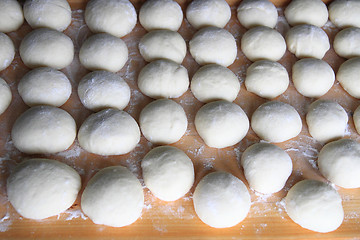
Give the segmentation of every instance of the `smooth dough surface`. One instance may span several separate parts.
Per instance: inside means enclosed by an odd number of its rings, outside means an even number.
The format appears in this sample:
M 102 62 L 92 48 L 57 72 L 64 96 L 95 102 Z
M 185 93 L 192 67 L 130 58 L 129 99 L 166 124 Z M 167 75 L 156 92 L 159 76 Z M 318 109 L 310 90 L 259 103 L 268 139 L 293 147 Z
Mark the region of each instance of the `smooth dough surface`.
M 267 0 L 243 0 L 240 4 L 237 9 L 237 17 L 242 26 L 246 28 L 250 28 L 260 26 L 264 26 L 272 28 L 276 26 L 278 18 L 278 13 L 276 8 L 274 4 Z
M 12 32 L 18 30 L 23 23 L 24 21 L 24 17 L 22 8 L 20 4 L 17 0 L 3 0 L 1 1 L 0 2 L 0 32 L 6 32 L 4 33 Z
M 15 47 L 11 39 L 5 34 L 0 32 L 0 71 L 1 71 L 7 68 L 12 62 L 15 56 Z
M 360 106 L 358 106 L 354 112 L 353 117 L 354 124 L 356 129 L 359 134 L 360 134 Z
M 337 54 L 342 57 L 347 58 L 360 57 L 360 28 L 355 27 L 351 27 L 342 30 L 336 34 L 333 44 L 334 49 Z
M 355 57 L 357 58 L 352 58 L 344 62 L 339 68 L 337 73 L 336 74 L 336 78 L 344 89 L 348 93 L 355 98 L 360 98 L 360 57 Z
M 324 26 L 328 20 L 328 10 L 325 4 L 320 0 L 292 0 L 286 8 L 284 12 L 286 19 L 289 24 L 293 26 L 297 25 L 306 24 L 314 25 L 320 27 Z
M 10 104 L 12 100 L 12 95 L 11 90 L 9 86 L 5 80 L 1 78 L 0 79 L 0 115 L 5 112 L 5 111 L 8 107 Z
M 353 27 L 360 27 L 360 1 L 356 0 L 334 0 L 329 6 L 329 17 L 332 23 L 336 25 L 336 26 L 340 28 Z

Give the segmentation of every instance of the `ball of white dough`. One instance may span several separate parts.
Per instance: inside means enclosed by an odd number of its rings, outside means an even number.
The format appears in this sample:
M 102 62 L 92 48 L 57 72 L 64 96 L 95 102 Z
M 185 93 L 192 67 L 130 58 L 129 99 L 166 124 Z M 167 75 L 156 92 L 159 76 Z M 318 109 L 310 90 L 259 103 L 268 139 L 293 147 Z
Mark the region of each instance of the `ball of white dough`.
M 276 8 L 274 4 L 267 0 L 243 0 L 240 4 L 237 9 L 237 17 L 242 26 L 246 28 L 250 28 L 258 26 L 264 26 L 272 28 L 276 27 L 278 17 L 278 13 Z
M 160 29 L 165 29 L 175 31 L 179 29 L 182 23 L 183 18 L 183 14 L 182 10 L 180 6 L 176 1 L 172 0 L 148 0 L 141 6 L 139 14 L 139 20 L 142 26 L 148 31 Z
M 286 49 L 286 45 L 285 41 L 283 37 L 280 33 L 273 29 L 268 27 L 263 26 L 259 26 L 251 29 L 246 32 L 242 37 L 241 42 L 241 49 L 247 58 L 252 61 L 265 60 L 277 61 L 281 59 L 285 53 Z
M 259 96 L 265 98 L 272 99 L 277 97 L 286 91 L 288 87 L 289 83 L 289 76 L 287 70 L 280 63 L 267 60 L 261 60 L 256 62 L 249 66 L 246 73 L 245 84 L 247 91 L 254 93 Z
M 89 152 L 101 155 L 120 155 L 128 153 L 134 149 L 140 140 L 140 131 L 137 122 L 127 113 L 123 111 L 114 109 L 105 109 L 97 113 L 92 114 L 84 121 L 79 130 L 78 139 L 80 146 Z
M 120 71 L 128 60 L 128 49 L 125 43 L 122 39 L 116 37 L 105 33 L 101 33 L 92 36 L 86 40 L 83 44 L 80 49 L 79 55 L 79 59 L 82 65 L 86 68 L 90 70 L 104 70 L 112 72 L 116 72 Z
M 10 104 L 12 100 L 12 94 L 10 88 L 4 79 L 0 78 L 0 114 L 4 113 L 6 109 L 7 109 Z
M 340 140 L 334 141 L 327 144 L 322 148 L 319 154 L 317 162 L 320 171 L 323 176 L 333 183 L 341 187 L 346 188 L 360 188 L 360 144 L 356 141 L 349 139 L 342 139 Z
M 359 108 L 358 106 L 354 112 L 353 117 L 354 124 L 356 129 L 359 134 L 360 134 L 360 105 Z
M 21 42 L 19 50 L 21 58 L 25 65 L 31 68 L 41 67 L 46 66 L 51 67 L 57 69 L 61 69 L 71 64 L 74 57 L 74 46 L 72 41 L 69 37 L 62 33 L 55 30 L 50 29 L 46 28 L 41 28 L 33 31 L 26 35 L 22 42 Z
M 200 136 L 209 147 L 218 148 L 223 148 L 231 146 L 241 141 L 246 135 L 248 131 L 249 127 L 249 121 L 247 116 L 245 112 L 237 104 L 229 102 L 222 100 L 209 103 L 200 108 L 195 117 L 195 126 L 197 131 Z
M 70 82 L 64 73 L 54 69 L 47 67 L 43 67 L 41 68 L 37 68 L 27 73 L 20 81 L 18 85 L 18 91 L 23 100 L 28 106 L 43 105 L 50 105 L 58 107 L 64 104 L 68 100 L 70 96 L 72 91 L 72 87 Z
M 286 19 L 289 24 L 293 26 L 303 24 L 307 24 L 314 25 L 318 27 L 321 27 L 325 25 L 328 19 L 328 11 L 326 5 L 320 0 L 292 0 L 286 8 L 284 12 Z
M 280 191 L 284 187 L 287 180 L 292 172 L 292 161 L 288 154 L 283 150 L 275 145 L 268 143 L 256 143 L 246 149 L 241 158 L 241 164 L 244 169 L 244 173 L 247 180 L 251 188 L 258 192 L 265 194 L 271 194 Z
M 115 227 L 121 227 L 129 225 L 135 222 L 141 215 L 144 204 L 144 196 L 142 187 L 138 179 L 127 168 L 120 166 L 115 166 L 102 169 L 89 181 L 81 197 L 81 207 L 84 213 L 96 224 L 100 224 Z
M 245 185 L 241 180 L 229 173 L 225 172 L 214 172 L 205 176 L 196 187 L 193 197 L 195 211 L 199 218 L 206 224 L 215 228 L 226 228 L 234 226 L 239 223 L 244 219 L 245 219 L 250 209 L 251 203 L 250 195 Z
M 24 18 L 22 8 L 18 0 L 3 0 L 1 1 L 0 2 L 0 32 L 5 32 L 5 33 L 14 31 L 18 30 L 23 23 L 24 22 Z
M 360 98 L 360 90 L 359 86 L 360 82 L 360 57 L 356 57 L 348 60 L 343 63 L 336 74 L 336 78 L 340 83 L 341 85 L 345 90 L 347 92 L 352 96 L 356 98 Z
M 142 93 L 152 98 L 177 98 L 184 94 L 188 90 L 189 84 L 189 79 L 187 69 L 181 65 L 169 60 L 157 60 L 150 63 L 143 68 L 140 72 L 138 78 L 138 86 Z
M 340 138 L 344 136 L 347 125 L 348 120 L 348 116 L 346 112 L 337 102 L 328 100 L 317 100 L 310 105 L 308 112 L 306 116 L 306 120 L 309 130 L 310 135 L 317 140 L 321 142 L 328 142 Z
M 289 191 L 285 199 L 286 209 L 287 213 L 291 219 L 302 227 L 316 232 L 320 232 L 324 233 L 334 231 L 341 225 L 344 218 L 344 214 L 341 197 L 337 191 L 331 186 L 323 182 L 312 180 L 304 180 L 294 185 Z
M 95 33 L 107 33 L 113 35 L 117 37 L 122 37 L 130 33 L 135 26 L 137 21 L 137 16 L 136 11 L 134 7 L 129 0 L 124 0 L 89 0 L 86 6 L 85 13 L 85 21 L 90 30 Z
M 189 49 L 192 56 L 198 64 L 202 65 L 214 63 L 221 65 L 226 67 L 230 65 L 235 61 L 237 54 L 237 47 L 235 39 L 231 33 L 224 29 L 215 27 L 207 27 L 198 31 L 189 42 Z
M 222 28 L 228 23 L 231 17 L 231 12 L 230 7 L 225 0 L 193 0 L 188 6 L 186 10 L 186 17 L 189 22 L 194 28 L 199 29 L 205 27 L 212 26 Z
M 297 91 L 303 95 L 307 97 L 316 98 L 320 97 L 325 94 L 330 90 L 334 83 L 335 79 L 335 75 L 333 70 L 329 64 L 323 60 L 311 58 L 306 58 L 298 61 L 293 65 L 292 70 L 292 80 Z
M 337 54 L 342 57 L 347 58 L 360 57 L 360 28 L 352 27 L 343 30 L 338 33 L 335 37 L 333 44 L 334 49 Z
M 171 60 L 179 64 L 181 64 L 184 59 L 186 55 L 187 50 L 185 41 L 179 33 L 174 31 L 166 30 L 155 30 L 150 32 L 143 36 L 139 43 L 139 49 L 140 53 L 144 59 L 148 62 L 161 59 Z
M 81 186 L 81 179 L 78 173 L 72 168 L 65 164 L 55 160 L 45 159 L 30 159 L 24 161 L 18 165 L 8 178 L 7 183 L 7 194 L 10 202 L 18 213 L 25 218 L 36 219 L 43 219 L 60 214 L 72 206 L 76 199 Z
M 360 27 L 360 2 L 357 0 L 334 0 L 329 6 L 329 17 L 332 23 L 336 25 L 336 26 L 340 28 L 351 27 Z
M 191 159 L 182 151 L 177 148 L 169 146 L 160 146 L 149 151 L 141 162 L 142 173 L 145 185 L 156 197 L 164 201 L 174 201 L 184 196 L 191 188 L 194 182 L 194 168 Z
M 229 69 L 223 66 L 215 64 L 210 64 L 202 67 L 195 73 L 191 81 L 191 90 L 195 97 L 200 101 L 205 103 L 217 100 L 225 100 L 231 102 L 235 100 L 240 90 L 240 83 L 236 75 Z
M 24 15 L 26 20 L 32 28 L 42 28 L 44 27 L 54 29 L 58 31 L 63 31 L 70 25 L 71 21 L 71 9 L 69 3 L 65 0 L 26 0 L 24 7 Z
M 12 62 L 14 58 L 15 54 L 15 47 L 11 39 L 5 34 L 0 32 L 0 71 L 1 71 L 7 68 Z
M 170 144 L 178 141 L 185 134 L 187 127 L 188 123 L 186 115 L 184 110 L 180 105 L 173 101 L 168 99 L 160 99 L 150 103 L 141 111 L 139 121 L 140 127 L 142 132 L 146 139 L 153 143 L 158 144 Z
M 325 31 L 318 27 L 311 25 L 299 25 L 292 28 L 287 32 L 286 37 L 286 41 L 288 49 L 291 53 L 295 54 L 297 58 L 304 58 L 309 57 L 321 59 L 325 56 L 326 52 L 330 49 L 330 44 L 329 39 Z
M 276 101 L 270 101 L 259 106 L 253 114 L 251 120 L 251 126 L 254 131 L 260 138 L 270 142 L 282 142 L 288 140 L 297 136 L 301 132 L 302 128 L 302 121 L 297 111 L 290 105 L 282 102 Z

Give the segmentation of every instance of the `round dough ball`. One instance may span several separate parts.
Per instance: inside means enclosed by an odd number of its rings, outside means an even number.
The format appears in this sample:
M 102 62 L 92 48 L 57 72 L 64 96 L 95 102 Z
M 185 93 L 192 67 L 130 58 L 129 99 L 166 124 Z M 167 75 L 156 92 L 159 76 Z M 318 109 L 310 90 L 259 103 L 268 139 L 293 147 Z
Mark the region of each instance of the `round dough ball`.
M 10 202 L 18 213 L 25 218 L 36 219 L 43 219 L 60 214 L 72 206 L 76 199 L 81 186 L 81 179 L 78 173 L 72 168 L 65 164 L 55 160 L 47 159 L 40 159 L 38 158 L 26 160 L 19 164 L 11 174 L 7 181 L 7 194 Z
M 148 31 L 160 29 L 165 29 L 174 31 L 178 31 L 182 23 L 183 19 L 183 14 L 182 10 L 180 6 L 176 1 L 172 0 L 148 0 L 141 6 L 139 14 L 139 20 L 142 26 Z
M 286 37 L 286 41 L 288 49 L 291 53 L 295 54 L 297 58 L 304 58 L 309 57 L 321 59 L 325 56 L 326 52 L 330 49 L 330 44 L 329 39 L 325 31 L 318 27 L 311 25 L 299 25 L 292 28 L 287 32 Z
M 339 32 L 335 37 L 333 44 L 335 52 L 340 56 L 346 58 L 360 57 L 360 28 L 352 27 L 350 27 Z
M 360 98 L 360 57 L 356 57 L 348 60 L 343 63 L 340 67 L 336 75 L 336 78 L 344 89 L 347 92 L 352 96 L 356 98 Z
M 321 142 L 327 142 L 343 137 L 345 133 L 347 125 L 348 120 L 348 116 L 346 112 L 337 102 L 328 100 L 318 100 L 309 105 L 309 110 L 306 116 L 306 120 L 309 130 L 310 135 L 317 140 Z
M 173 101 L 168 99 L 160 99 L 150 103 L 141 111 L 139 121 L 141 130 L 146 139 L 155 144 L 170 144 L 179 141 L 181 137 L 185 134 L 187 127 L 188 123 L 186 115 L 184 110 L 180 105 Z
M 86 108 L 94 111 L 98 111 L 107 108 L 116 108 L 122 110 L 127 106 L 130 100 L 131 93 L 130 88 L 126 82 L 118 75 L 114 73 L 105 71 L 97 71 L 89 73 L 83 77 L 78 86 L 78 94 L 80 99 L 82 103 Z
M 248 131 L 249 127 L 249 121 L 247 116 L 245 112 L 237 104 L 229 102 L 222 100 L 209 103 L 200 108 L 195 117 L 195 126 L 197 131 L 200 136 L 209 147 L 218 148 L 223 148 L 231 146 L 236 144 L 242 140 L 246 135 Z
M 166 30 L 155 30 L 150 32 L 143 36 L 139 43 L 139 49 L 140 53 L 145 60 L 145 61 L 150 62 L 156 60 L 162 59 L 171 60 L 179 64 L 181 64 L 184 59 L 186 55 L 187 50 L 185 41 L 179 33 L 174 31 Z
M 10 88 L 4 79 L 0 78 L 0 114 L 4 113 L 6 109 L 7 109 L 10 104 L 12 100 L 12 94 Z
M 79 55 L 79 59 L 82 65 L 86 68 L 93 71 L 96 70 L 104 70 L 112 72 L 116 72 L 120 71 L 128 60 L 128 49 L 124 41 L 121 39 L 105 33 L 101 33 L 92 36 L 86 40 L 83 44 L 80 49 Z
M 286 8 L 284 12 L 286 19 L 289 24 L 293 26 L 303 24 L 307 24 L 314 25 L 318 27 L 324 26 L 328 20 L 328 11 L 326 5 L 320 0 L 292 0 Z
M 85 13 L 85 21 L 90 30 L 95 33 L 107 33 L 113 35 L 117 37 L 122 37 L 130 33 L 135 26 L 137 21 L 137 16 L 136 11 L 134 7 L 129 0 L 91 0 L 87 2 Z
M 50 29 L 46 28 L 42 28 L 34 30 L 25 36 L 20 45 L 19 51 L 21 58 L 25 65 L 31 68 L 41 67 L 46 66 L 51 67 L 57 69 L 61 69 L 66 67 L 72 63 L 74 56 L 74 46 L 72 41 L 69 37 L 62 33 L 55 30 Z
M 44 27 L 53 29 L 59 31 L 63 31 L 70 25 L 71 21 L 71 8 L 69 4 L 66 0 L 26 0 L 24 7 L 24 15 L 26 20 L 32 28 L 42 28 Z
M 241 40 L 241 49 L 247 58 L 252 61 L 265 60 L 277 61 L 281 59 L 285 53 L 286 49 L 286 45 L 285 41 L 283 37 L 280 33 L 273 29 L 268 27 L 263 26 L 259 26 L 251 29 L 246 32 L 243 36 Z
M 286 211 L 291 219 L 302 227 L 317 232 L 324 233 L 334 231 L 342 224 L 344 218 L 344 214 L 341 197 L 337 191 L 331 186 L 323 182 L 312 180 L 304 180 L 294 185 L 289 191 L 285 199 Z
M 191 159 L 182 151 L 175 147 L 167 146 L 161 146 L 153 149 L 147 153 L 141 163 L 143 177 L 146 187 L 158 198 L 164 201 L 174 201 L 184 196 L 191 188 L 194 182 L 194 168 Z
M 245 185 L 241 180 L 229 173 L 225 172 L 214 172 L 207 175 L 200 181 L 195 190 L 193 197 L 195 211 L 199 218 L 206 224 L 215 228 L 226 228 L 234 226 L 239 223 L 244 219 L 245 219 L 250 209 L 251 203 L 250 195 Z
M 235 39 L 231 33 L 224 29 L 215 27 L 207 27 L 198 31 L 189 42 L 189 49 L 192 56 L 198 64 L 202 65 L 214 63 L 221 65 L 225 67 L 229 66 L 235 61 L 237 54 L 237 47 Z
M 355 111 L 353 115 L 353 119 L 355 127 L 358 133 L 360 134 L 360 105 Z
M 287 70 L 280 63 L 272 61 L 266 60 L 261 60 L 254 63 L 248 67 L 245 80 L 245 84 L 247 91 L 254 93 L 259 96 L 265 98 L 272 99 L 277 97 L 286 91 L 288 87 L 289 83 L 289 76 Z
M 260 138 L 270 142 L 281 142 L 286 141 L 297 136 L 301 132 L 302 128 L 302 121 L 297 111 L 290 105 L 282 102 L 276 101 L 271 101 L 263 104 L 256 109 L 252 116 L 251 121 L 251 126 L 254 131 Z
M 222 28 L 228 23 L 231 17 L 231 10 L 229 4 L 224 0 L 193 0 L 188 6 L 186 10 L 186 17 L 189 22 L 194 28 L 199 29 L 205 27 L 212 26 Z
M 114 109 L 106 109 L 96 113 L 92 114 L 84 121 L 79 130 L 78 139 L 80 146 L 87 151 L 95 154 L 104 155 L 120 155 L 128 153 L 134 149 L 140 140 L 140 131 L 137 122 L 127 113 L 123 111 Z
M 32 70 L 25 75 L 20 81 L 18 85 L 18 91 L 23 100 L 28 106 L 43 105 L 50 105 L 58 107 L 64 104 L 68 100 L 70 96 L 72 91 L 72 87 L 70 82 L 64 73 L 54 69 L 47 67 L 43 67 Z
M 20 4 L 17 0 L 3 0 L 1 1 L 0 2 L 0 32 L 6 32 L 4 33 L 12 32 L 18 30 L 23 23 L 24 22 L 24 18 L 22 8 Z
M 138 86 L 142 93 L 152 98 L 177 98 L 184 94 L 188 90 L 189 86 L 189 79 L 187 69 L 181 65 L 169 60 L 157 60 L 150 63 L 143 68 L 140 72 L 138 78 Z
M 329 17 L 332 23 L 336 25 L 336 26 L 340 28 L 351 27 L 360 27 L 360 2 L 357 0 L 334 0 L 329 6 Z
M 258 26 L 264 26 L 272 28 L 276 27 L 278 17 L 278 13 L 276 8 L 274 4 L 267 0 L 243 0 L 240 4 L 237 9 L 237 17 L 242 26 L 246 28 L 250 28 Z
M 139 181 L 134 174 L 124 167 L 120 166 L 115 166 L 102 169 L 91 179 L 84 190 L 81 199 L 81 207 L 84 213 L 96 224 L 100 224 L 115 227 L 121 227 L 129 225 L 135 222 L 141 215 L 144 204 L 144 196 L 142 187 Z
M 16 148 L 25 153 L 30 154 L 50 154 L 64 151 L 72 145 L 76 136 L 76 124 L 71 115 L 62 109 L 50 106 L 37 106 L 29 109 L 17 118 L 13 126 L 11 133 L 12 140 Z
M 341 187 L 346 188 L 360 188 L 360 144 L 354 140 L 348 139 L 342 139 L 340 140 L 334 141 L 327 144 L 322 148 L 319 154 L 317 163 L 320 171 L 323 176 L 333 183 Z
M 225 100 L 231 102 L 235 100 L 240 90 L 240 83 L 236 75 L 229 69 L 223 66 L 215 64 L 210 64 L 202 67 L 195 73 L 191 81 L 191 90 L 195 97 L 200 101 L 205 103 L 217 100 Z
M 258 192 L 265 194 L 270 194 L 275 193 L 279 191 L 284 187 L 287 180 L 292 172 L 292 161 L 288 154 L 283 150 L 275 145 L 268 143 L 256 143 L 246 149 L 241 158 L 241 164 L 244 169 L 244 173 L 247 180 L 251 188 Z
M 329 91 L 333 85 L 335 80 L 335 75 L 333 70 L 329 64 L 323 60 L 311 58 L 306 58 L 298 61 L 293 65 L 292 70 L 292 80 L 297 91 L 301 94 L 306 97 L 315 98 L 321 97 Z
M 14 58 L 15 54 L 15 48 L 13 43 L 11 39 L 5 34 L 0 32 L 0 71 L 1 71 L 7 68 L 12 62 Z

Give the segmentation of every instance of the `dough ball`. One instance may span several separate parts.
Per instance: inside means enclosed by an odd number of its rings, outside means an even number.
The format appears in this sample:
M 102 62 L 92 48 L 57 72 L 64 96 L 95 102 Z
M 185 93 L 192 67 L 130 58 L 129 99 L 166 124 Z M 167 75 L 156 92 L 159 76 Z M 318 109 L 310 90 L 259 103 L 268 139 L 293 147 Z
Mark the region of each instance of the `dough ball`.
M 353 115 L 353 119 L 355 127 L 358 133 L 360 134 L 360 105 L 355 111 Z
M 215 64 L 210 64 L 202 67 L 195 73 L 191 81 L 191 90 L 195 97 L 200 101 L 205 103 L 217 100 L 225 100 L 231 102 L 235 100 L 240 90 L 240 83 L 236 75 L 229 69 L 223 66 Z
M 343 63 L 340 67 L 336 75 L 336 78 L 344 89 L 348 93 L 355 98 L 360 98 L 360 57 L 356 57 L 348 60 Z
M 127 113 L 123 111 L 114 109 L 106 109 L 90 115 L 83 123 L 79 130 L 78 139 L 80 146 L 87 151 L 95 154 L 104 155 L 120 155 L 128 153 L 134 149 L 140 140 L 140 131 L 137 122 Z
M 310 135 L 317 140 L 321 142 L 328 142 L 340 138 L 344 136 L 347 125 L 348 120 L 348 116 L 346 112 L 337 102 L 328 100 L 318 100 L 309 105 L 309 110 L 306 116 L 306 120 L 309 130 Z
M 266 60 L 261 60 L 254 63 L 248 67 L 245 80 L 245 84 L 247 91 L 254 93 L 259 96 L 265 98 L 272 99 L 277 97 L 286 91 L 288 87 L 289 83 L 289 76 L 287 70 L 280 63 L 272 61 Z
M 71 115 L 62 109 L 50 106 L 37 106 L 29 109 L 17 118 L 13 126 L 11 133 L 12 140 L 16 148 L 22 152 L 29 154 L 50 154 L 64 151 L 72 145 L 76 136 L 76 124 Z
M 12 32 L 18 30 L 23 23 L 24 22 L 24 18 L 22 8 L 20 4 L 17 0 L 3 0 L 1 1 L 0 2 L 0 32 L 6 32 L 4 33 Z
M 182 151 L 175 147 L 167 146 L 161 146 L 153 149 L 147 153 L 141 163 L 142 173 L 146 187 L 158 198 L 165 201 L 174 201 L 184 196 L 191 188 L 194 182 L 194 168 L 191 159 Z
M 180 105 L 173 101 L 168 99 L 159 99 L 148 104 L 141 112 L 139 121 L 141 130 L 146 139 L 153 143 L 158 144 L 169 144 L 177 142 L 185 134 L 187 127 L 188 123 L 186 115 L 184 110 Z
M 263 104 L 256 109 L 252 116 L 251 121 L 251 126 L 254 131 L 260 138 L 270 142 L 283 142 L 295 137 L 301 132 L 302 128 L 302 121 L 297 111 L 290 105 L 282 102 L 276 101 L 271 101 Z
M 128 49 L 124 41 L 121 39 L 105 33 L 94 35 L 87 39 L 80 48 L 79 57 L 81 64 L 86 68 L 93 71 L 96 70 L 104 70 L 112 72 L 116 72 L 120 71 L 128 60 Z
M 193 0 L 188 6 L 186 10 L 186 17 L 189 22 L 194 28 L 199 29 L 205 27 L 212 26 L 222 28 L 228 23 L 231 17 L 231 12 L 230 7 L 226 1 L 227 0 Z
M 178 31 L 182 23 L 183 19 L 183 14 L 182 10 L 180 6 L 176 1 L 172 0 L 148 0 L 141 6 L 139 14 L 139 20 L 142 26 L 148 31 L 160 29 L 165 29 L 174 31 Z
M 20 45 L 19 51 L 21 58 L 25 65 L 31 68 L 42 67 L 46 66 L 51 67 L 57 69 L 61 69 L 66 67 L 72 63 L 74 56 L 74 46 L 72 41 L 69 37 L 62 33 L 55 30 L 50 29 L 46 28 L 42 28 L 34 30 L 25 36 Z
M 317 163 L 320 171 L 323 176 L 333 183 L 341 187 L 346 188 L 360 188 L 360 144 L 354 140 L 348 139 L 342 139 L 340 140 L 334 141 L 327 144 L 322 148 L 319 154 Z
M 134 7 L 129 0 L 91 0 L 87 2 L 85 13 L 85 21 L 90 30 L 95 33 L 107 33 L 113 35 L 117 37 L 122 37 L 130 33 L 135 26 L 137 21 L 137 15 Z
M 242 26 L 246 28 L 250 28 L 258 26 L 265 26 L 270 28 L 274 28 L 277 24 L 278 14 L 277 10 L 274 4 L 267 0 L 243 0 L 240 4 L 237 9 L 237 17 Z
M 293 26 L 303 24 L 307 24 L 314 25 L 318 27 L 324 26 L 328 20 L 328 11 L 326 5 L 320 0 L 292 0 L 286 8 L 284 12 L 286 19 L 289 24 Z
M 68 100 L 70 96 L 72 91 L 72 87 L 70 82 L 64 73 L 54 69 L 47 67 L 40 67 L 42 68 L 37 68 L 27 73 L 20 81 L 18 85 L 18 91 L 23 100 L 28 106 L 43 105 L 50 105 L 58 107 L 64 104 Z
M 357 0 L 334 0 L 329 6 L 329 17 L 332 23 L 336 25 L 336 26 L 340 28 L 351 27 L 360 27 L 360 2 Z
M 7 68 L 12 62 L 14 58 L 15 54 L 15 48 L 13 43 L 11 39 L 5 34 L 0 32 L 0 71 L 1 71 Z M 1 6 L 1 2 L 0 4 Z
M 7 194 L 9 200 L 17 212 L 23 217 L 33 219 L 43 219 L 60 214 L 72 206 L 76 199 L 81 186 L 81 179 L 78 173 L 72 168 L 65 164 L 55 160 L 37 158 L 26 160 L 19 164 L 11 174 L 7 181 Z
M 325 31 L 318 27 L 311 25 L 299 25 L 292 28 L 287 32 L 286 36 L 286 40 L 287 46 L 289 51 L 294 54 L 298 58 L 305 58 L 309 57 L 321 59 L 325 56 L 326 52 L 330 49 L 330 44 L 329 39 Z
M 195 211 L 199 218 L 206 224 L 215 228 L 226 228 L 234 226 L 241 222 L 247 215 L 250 209 L 251 203 L 250 195 L 245 185 L 241 180 L 229 173 L 225 172 L 214 172 L 205 176 L 199 183 L 196 188 L 193 196 L 193 200 Z
M 288 154 L 283 150 L 275 145 L 268 143 L 256 143 L 246 149 L 241 158 L 241 164 L 244 169 L 244 173 L 247 180 L 251 188 L 258 192 L 265 194 L 270 194 L 275 193 L 279 191 L 284 187 L 287 180 L 292 172 L 292 161 Z
M 161 59 L 171 60 L 179 64 L 181 64 L 184 59 L 186 55 L 187 50 L 185 41 L 179 33 L 174 31 L 166 30 L 155 30 L 150 32 L 143 36 L 139 43 L 139 49 L 140 53 L 144 59 L 148 62 Z
M 0 78 L 0 114 L 4 113 L 6 109 L 7 109 L 10 104 L 12 100 L 12 94 L 10 88 L 4 79 Z
M 100 224 L 115 227 L 121 227 L 129 225 L 135 222 L 141 215 L 142 209 L 144 205 L 144 196 L 142 187 L 138 179 L 127 169 L 121 166 L 115 166 L 102 169 L 89 181 L 82 195 L 81 202 L 81 207 L 84 213 L 96 224 Z
M 306 97 L 315 98 L 321 97 L 329 91 L 333 85 L 335 80 L 335 75 L 333 70 L 330 65 L 326 62 L 319 59 L 310 58 L 306 58 L 298 61 L 293 65 L 292 70 L 292 80 L 297 91 L 301 94 Z
M 236 144 L 242 140 L 246 135 L 248 131 L 249 127 L 249 121 L 247 116 L 245 112 L 237 104 L 229 102 L 222 100 L 209 103 L 200 108 L 195 117 L 195 126 L 197 131 L 200 136 L 209 147 L 218 148 L 223 148 L 231 146 Z
M 63 31 L 70 25 L 71 21 L 71 9 L 69 3 L 65 0 L 26 0 L 24 7 L 24 15 L 26 20 L 32 28 L 44 28 L 42 27 L 54 29 L 58 31 Z
M 143 68 L 140 72 L 138 78 L 138 86 L 142 93 L 152 98 L 177 98 L 184 94 L 188 90 L 189 86 L 189 79 L 187 69 L 181 65 L 169 60 L 157 60 L 150 63 Z
M 360 57 L 360 28 L 352 27 L 350 27 L 339 32 L 335 37 L 333 44 L 335 52 L 340 56 L 346 58 Z
M 251 29 L 246 32 L 243 36 L 241 40 L 241 50 L 250 61 L 267 60 L 276 61 L 280 60 L 285 53 L 286 49 L 286 45 L 285 41 L 283 37 L 280 33 L 273 29 L 268 27 L 263 26 L 259 26 Z
M 224 29 L 215 27 L 207 27 L 198 31 L 189 42 L 189 46 L 190 52 L 192 56 L 198 64 L 202 65 L 214 63 L 221 65 L 226 67 L 230 65 L 235 61 L 237 54 L 237 47 L 235 39 L 231 33 Z
M 285 199 L 286 211 L 291 219 L 302 227 L 316 232 L 320 232 L 324 233 L 334 231 L 341 225 L 344 218 L 344 214 L 341 197 L 333 187 L 323 182 L 312 180 L 304 180 L 294 185 L 289 191 Z

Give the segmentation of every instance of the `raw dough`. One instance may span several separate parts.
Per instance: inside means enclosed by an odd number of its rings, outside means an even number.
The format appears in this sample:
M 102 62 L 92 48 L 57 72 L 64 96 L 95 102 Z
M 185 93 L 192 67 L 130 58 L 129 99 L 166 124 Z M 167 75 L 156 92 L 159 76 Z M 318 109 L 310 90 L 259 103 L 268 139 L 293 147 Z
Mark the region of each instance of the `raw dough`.
M 352 96 L 356 98 L 360 98 L 360 57 L 356 57 L 348 60 L 343 63 L 336 74 L 336 78 L 340 83 L 341 85 L 345 90 L 347 92 Z
M 5 112 L 5 111 L 8 107 L 10 104 L 12 100 L 12 95 L 11 90 L 7 83 L 4 79 L 0 78 L 0 115 Z
M 237 9 L 237 17 L 242 26 L 246 28 L 250 28 L 258 26 L 264 26 L 272 28 L 276 26 L 278 18 L 278 13 L 276 8 L 274 4 L 267 0 L 243 0 L 240 4 Z
M 5 34 L 0 32 L 0 71 L 1 71 L 7 68 L 12 62 L 14 58 L 15 54 L 15 47 L 11 39 Z
M 354 124 L 356 129 L 359 134 L 360 134 L 360 107 L 359 105 L 355 111 L 354 110 L 353 118 Z
M 20 4 L 17 0 L 3 0 L 1 1 L 0 2 L 0 32 L 6 32 L 4 33 L 12 32 L 18 30 L 23 23 L 24 22 L 24 18 L 22 8 Z
M 293 26 L 303 24 L 307 24 L 314 25 L 318 27 L 324 26 L 328 20 L 328 11 L 326 5 L 320 0 L 292 0 L 286 8 L 284 12 L 286 19 L 289 24 Z
M 231 146 L 241 141 L 246 135 L 249 129 L 249 121 L 247 116 L 245 112 L 236 104 L 222 100 L 209 103 L 200 108 L 195 117 L 195 126 L 197 131 L 200 136 L 209 147 L 218 148 L 223 148 Z
M 338 33 L 335 37 L 333 44 L 335 52 L 340 56 L 346 58 L 360 57 L 360 28 L 352 27 L 343 30 Z
M 334 0 L 329 6 L 329 17 L 332 23 L 334 23 L 337 27 L 341 28 L 350 27 L 360 27 L 360 1 L 356 0 Z
M 155 148 L 148 152 L 141 162 L 142 173 L 145 185 L 156 197 L 164 201 L 174 201 L 184 196 L 191 188 L 194 182 L 194 168 L 191 159 L 182 151 L 176 147 L 168 146 L 161 146 Z

